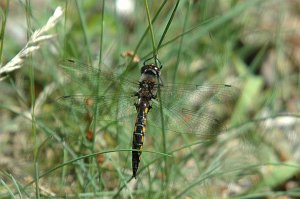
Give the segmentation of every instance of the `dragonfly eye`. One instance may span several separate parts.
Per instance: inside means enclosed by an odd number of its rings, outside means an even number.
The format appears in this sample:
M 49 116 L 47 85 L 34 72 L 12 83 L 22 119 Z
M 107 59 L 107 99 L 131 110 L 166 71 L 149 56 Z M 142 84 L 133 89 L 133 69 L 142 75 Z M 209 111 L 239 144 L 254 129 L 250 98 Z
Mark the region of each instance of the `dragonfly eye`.
M 149 75 L 158 76 L 160 75 L 160 70 L 156 65 L 152 64 L 150 65 L 144 65 L 141 69 L 141 74 L 145 74 Z
M 141 69 L 141 74 L 146 73 L 144 72 L 148 69 L 148 65 L 144 65 Z
M 148 70 L 144 72 L 144 74 L 149 75 L 155 76 L 157 74 L 152 70 Z

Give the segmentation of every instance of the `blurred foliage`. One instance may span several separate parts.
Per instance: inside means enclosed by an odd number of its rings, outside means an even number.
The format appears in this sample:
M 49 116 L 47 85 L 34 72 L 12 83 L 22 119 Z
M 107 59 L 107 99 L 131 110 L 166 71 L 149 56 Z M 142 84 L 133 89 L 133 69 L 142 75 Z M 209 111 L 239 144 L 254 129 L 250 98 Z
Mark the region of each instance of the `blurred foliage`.
M 30 57 L 21 69 L 10 73 L 6 79 L 0 82 L 0 198 L 66 197 L 147 198 L 295 198 L 300 197 L 299 185 L 300 157 L 299 151 L 300 131 L 299 111 L 300 105 L 299 73 L 300 67 L 300 3 L 296 0 L 247 0 L 212 0 L 148 1 L 152 21 L 154 37 L 159 59 L 163 63 L 162 76 L 164 84 L 168 82 L 195 85 L 231 84 L 234 89 L 222 95 L 235 97 L 230 104 L 219 104 L 218 112 L 226 127 L 215 139 L 205 140 L 187 133 L 165 133 L 166 151 L 163 146 L 163 137 L 159 128 L 160 118 L 149 113 L 149 127 L 152 121 L 155 125 L 147 131 L 138 178 L 131 180 L 131 143 L 135 111 L 129 113 L 123 104 L 101 104 L 96 108 L 103 110 L 95 122 L 95 106 L 89 107 L 89 101 L 78 106 L 74 102 L 63 108 L 58 101 L 61 96 L 79 94 L 94 94 L 98 74 L 84 66 L 95 66 L 107 71 L 103 76 L 111 77 L 112 88 L 117 96 L 129 85 L 121 79 L 138 80 L 143 61 L 153 55 L 153 49 L 147 16 L 145 1 L 105 1 L 104 8 L 102 1 L 85 0 L 47 1 L 32 0 L 29 4 L 18 1 L 1 1 L 1 41 L 3 45 L 1 60 L 3 64 L 12 59 L 27 42 L 27 35 L 45 24 L 57 5 L 64 8 L 64 18 L 51 33 L 56 37 L 43 43 L 39 51 Z M 84 64 L 77 74 L 69 75 L 62 67 L 69 58 Z M 35 120 L 30 119 L 32 93 L 35 97 Z M 108 87 L 107 82 L 98 86 L 102 93 Z M 34 80 L 34 91 L 30 89 L 30 79 Z M 126 3 L 131 2 L 134 8 L 127 8 Z M 120 120 L 119 113 L 123 113 L 124 121 Z M 170 103 L 178 103 L 175 99 L 170 98 Z M 30 71 L 30 66 L 34 69 L 34 77 Z M 32 125 L 36 127 L 35 135 Z

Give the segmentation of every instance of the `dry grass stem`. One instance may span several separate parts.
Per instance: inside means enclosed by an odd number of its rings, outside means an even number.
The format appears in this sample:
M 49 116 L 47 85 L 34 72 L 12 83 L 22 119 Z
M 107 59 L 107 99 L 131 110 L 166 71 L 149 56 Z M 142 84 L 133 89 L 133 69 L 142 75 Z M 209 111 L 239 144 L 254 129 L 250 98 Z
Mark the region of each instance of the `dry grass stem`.
M 45 25 L 40 29 L 39 29 L 34 32 L 25 46 L 18 54 L 5 65 L 4 66 L 0 66 L 0 80 L 1 82 L 5 78 L 6 74 L 18 69 L 22 67 L 22 65 L 27 57 L 40 48 L 39 44 L 43 41 L 51 39 L 54 35 L 46 35 L 45 33 L 55 26 L 61 17 L 63 13 L 63 11 L 61 7 L 57 7 L 54 13 L 49 19 Z

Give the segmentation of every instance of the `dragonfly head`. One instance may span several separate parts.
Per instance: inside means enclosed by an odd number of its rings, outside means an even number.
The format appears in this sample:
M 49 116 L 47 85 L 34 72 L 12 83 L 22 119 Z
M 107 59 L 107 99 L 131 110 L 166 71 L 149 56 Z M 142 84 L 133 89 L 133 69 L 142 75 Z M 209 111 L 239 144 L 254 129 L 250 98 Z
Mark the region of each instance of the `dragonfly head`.
M 148 64 L 150 65 L 144 65 L 141 69 L 141 74 L 150 75 L 157 77 L 160 77 L 160 68 L 153 64 Z

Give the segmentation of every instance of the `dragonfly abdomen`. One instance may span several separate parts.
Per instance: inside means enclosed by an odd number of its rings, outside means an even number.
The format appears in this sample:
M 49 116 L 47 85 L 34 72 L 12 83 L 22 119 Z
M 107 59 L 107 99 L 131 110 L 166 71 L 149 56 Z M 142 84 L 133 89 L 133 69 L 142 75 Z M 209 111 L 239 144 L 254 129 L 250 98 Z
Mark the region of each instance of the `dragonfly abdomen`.
M 148 102 L 144 100 L 140 100 L 140 103 L 136 105 L 138 112 L 137 118 L 135 124 L 135 126 L 133 134 L 132 149 L 135 151 L 132 151 L 132 163 L 133 177 L 136 178 L 137 171 L 139 166 L 139 164 L 141 157 L 144 140 L 144 136 L 146 128 L 147 112 L 148 114 L 149 108 L 150 106 Z

